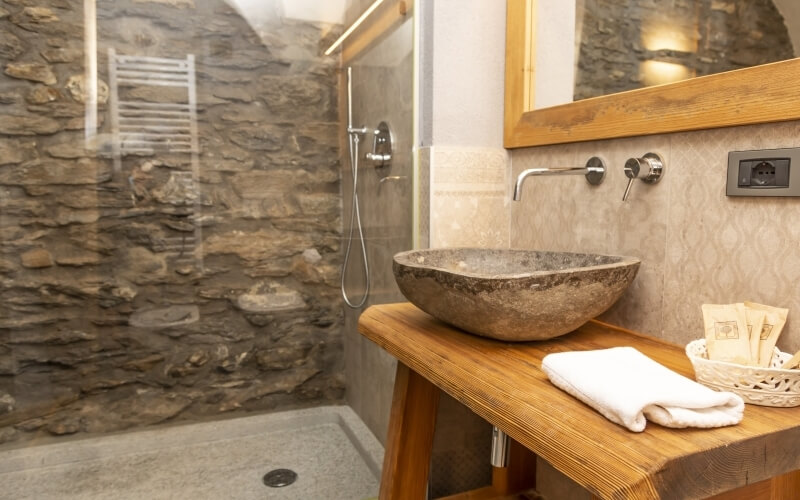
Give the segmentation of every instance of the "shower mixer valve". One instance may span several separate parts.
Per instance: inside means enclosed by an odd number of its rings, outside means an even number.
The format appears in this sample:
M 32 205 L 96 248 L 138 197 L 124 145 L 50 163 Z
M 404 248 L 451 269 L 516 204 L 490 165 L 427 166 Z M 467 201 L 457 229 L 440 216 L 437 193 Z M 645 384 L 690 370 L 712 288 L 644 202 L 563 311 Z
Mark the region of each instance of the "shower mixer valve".
M 373 141 L 372 152 L 368 152 L 365 156 L 367 160 L 372 161 L 376 168 L 387 167 L 391 164 L 393 144 L 391 133 L 387 123 L 382 121 L 373 132 Z

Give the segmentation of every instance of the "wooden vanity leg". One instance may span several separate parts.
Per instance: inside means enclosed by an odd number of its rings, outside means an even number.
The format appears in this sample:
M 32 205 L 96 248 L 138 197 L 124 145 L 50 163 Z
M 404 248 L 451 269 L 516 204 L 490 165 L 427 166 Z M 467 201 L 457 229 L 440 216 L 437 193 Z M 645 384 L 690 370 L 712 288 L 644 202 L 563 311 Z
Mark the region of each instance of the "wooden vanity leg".
M 772 478 L 771 483 L 771 493 L 770 500 L 782 500 L 797 499 L 800 494 L 800 470 L 791 472 Z
M 427 380 L 398 361 L 393 397 L 380 489 L 380 500 L 420 500 L 425 498 L 439 397 L 439 389 Z

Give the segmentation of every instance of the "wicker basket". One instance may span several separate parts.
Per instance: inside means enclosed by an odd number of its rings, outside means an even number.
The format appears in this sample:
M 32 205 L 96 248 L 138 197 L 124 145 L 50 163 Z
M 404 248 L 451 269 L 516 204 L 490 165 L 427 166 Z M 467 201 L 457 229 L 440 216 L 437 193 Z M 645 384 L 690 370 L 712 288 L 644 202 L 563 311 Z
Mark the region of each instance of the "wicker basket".
M 686 347 L 686 353 L 693 365 L 698 382 L 714 389 L 733 392 L 741 396 L 746 403 L 764 406 L 781 407 L 792 407 L 800 405 L 800 370 L 787 370 L 778 368 L 791 358 L 791 354 L 784 353 L 775 348 L 770 367 L 760 367 L 748 366 L 727 362 L 708 360 L 705 338 L 690 342 Z

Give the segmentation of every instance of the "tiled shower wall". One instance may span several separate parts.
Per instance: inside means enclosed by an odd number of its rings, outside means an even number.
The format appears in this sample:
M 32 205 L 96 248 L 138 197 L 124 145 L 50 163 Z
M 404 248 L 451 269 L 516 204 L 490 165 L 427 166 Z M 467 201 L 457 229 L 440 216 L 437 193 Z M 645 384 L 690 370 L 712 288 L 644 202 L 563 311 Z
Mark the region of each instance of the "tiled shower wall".
M 345 307 L 345 331 L 344 354 L 348 402 L 381 442 L 385 439 L 390 411 L 396 359 L 357 332 L 357 321 L 360 314 L 369 305 L 404 301 L 394 281 L 391 264 L 394 253 L 410 249 L 412 245 L 412 191 L 413 171 L 412 156 L 412 129 L 413 19 L 409 16 L 384 37 L 373 43 L 365 52 L 346 64 L 353 67 L 353 122 L 355 127 L 375 128 L 384 120 L 390 128 L 393 140 L 393 156 L 390 166 L 377 167 L 365 158 L 364 154 L 372 149 L 372 132 L 362 138 L 359 151 L 358 193 L 371 280 L 368 300 L 364 307 L 356 310 Z M 359 302 L 364 290 L 364 269 L 358 237 L 355 232 L 344 281 L 351 301 Z M 350 223 L 353 178 L 346 142 L 342 147 L 342 182 L 344 226 L 349 231 Z M 342 110 L 346 108 L 346 97 L 342 94 Z M 345 89 L 346 82 L 343 78 L 340 88 Z M 342 138 L 346 137 L 342 126 Z
M 608 171 L 604 184 L 593 188 L 580 177 L 550 177 L 527 179 L 521 202 L 511 202 L 511 247 L 632 255 L 643 260 L 638 278 L 618 303 L 602 316 L 602 320 L 681 344 L 702 336 L 701 303 L 728 303 L 747 300 L 789 308 L 789 321 L 778 344 L 783 350 L 793 352 L 800 348 L 800 291 L 796 288 L 800 278 L 800 227 L 795 223 L 800 217 L 800 200 L 789 198 L 742 198 L 725 196 L 728 151 L 800 147 L 800 122 L 780 123 L 512 150 L 513 176 L 527 168 L 583 164 L 590 156 L 599 155 L 607 161 Z M 662 154 L 666 164 L 664 177 L 656 186 L 636 182 L 627 203 L 621 199 L 627 181 L 622 170 L 626 159 L 653 151 Z

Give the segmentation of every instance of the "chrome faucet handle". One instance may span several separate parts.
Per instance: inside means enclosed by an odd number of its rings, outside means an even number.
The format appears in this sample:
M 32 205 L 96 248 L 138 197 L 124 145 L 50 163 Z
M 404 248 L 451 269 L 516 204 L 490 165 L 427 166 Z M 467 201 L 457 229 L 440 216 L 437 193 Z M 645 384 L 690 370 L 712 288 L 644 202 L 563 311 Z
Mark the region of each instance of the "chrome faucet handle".
M 662 159 L 657 153 L 648 153 L 640 158 L 631 158 L 626 161 L 624 168 L 624 174 L 629 178 L 622 200 L 626 201 L 629 195 L 634 180 L 638 179 L 648 184 L 655 184 L 660 180 L 664 172 L 664 164 Z
M 365 158 L 375 163 L 377 167 L 382 167 L 387 163 L 391 161 L 391 154 L 382 154 L 366 153 Z

